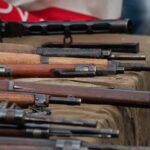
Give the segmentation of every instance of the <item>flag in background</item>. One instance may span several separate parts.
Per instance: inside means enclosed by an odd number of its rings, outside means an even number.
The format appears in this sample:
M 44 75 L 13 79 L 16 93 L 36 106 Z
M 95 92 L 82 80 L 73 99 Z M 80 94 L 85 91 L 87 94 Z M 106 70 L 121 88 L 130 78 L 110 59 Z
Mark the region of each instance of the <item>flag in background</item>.
M 17 21 L 30 21 L 51 20 L 85 20 L 98 19 L 117 19 L 120 17 L 122 8 L 122 0 L 70 0 L 0 0 L 0 19 L 8 21 L 12 20 Z

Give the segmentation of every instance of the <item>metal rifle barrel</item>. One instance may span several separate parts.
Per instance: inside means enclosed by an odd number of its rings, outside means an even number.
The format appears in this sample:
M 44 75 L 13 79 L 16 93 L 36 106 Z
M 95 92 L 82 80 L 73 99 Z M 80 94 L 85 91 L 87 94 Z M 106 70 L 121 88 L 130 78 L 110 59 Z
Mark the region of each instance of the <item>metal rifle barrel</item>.
M 79 64 L 73 69 L 58 69 L 56 68 L 54 72 L 55 76 L 58 77 L 88 77 L 101 76 L 110 75 L 119 74 L 123 74 L 125 72 L 124 67 L 120 67 L 115 64 L 110 64 L 106 67 L 105 68 L 101 67 L 96 67 L 96 65 L 92 64 Z
M 26 137 L 43 138 L 48 138 L 52 136 L 56 136 L 71 137 L 69 136 L 90 137 L 107 138 L 114 138 L 119 136 L 119 130 L 109 129 L 100 129 L 82 128 L 58 128 L 52 127 L 48 124 L 40 124 L 28 123 L 20 126 L 15 124 L 0 124 L 0 135 L 3 136 L 7 136 L 22 137 Z
M 20 23 L 14 22 L 2 22 L 1 20 L 0 24 L 1 36 L 4 37 L 11 37 L 27 35 L 48 35 L 67 34 L 86 34 L 105 33 L 126 33 L 130 32 L 132 28 L 132 24 L 130 19 L 124 19 L 120 20 L 102 20 L 82 21 L 67 21 L 57 22 L 53 21 L 37 22 L 24 22 Z
M 6 123 L 10 124 L 14 123 L 18 124 L 29 123 L 40 123 L 38 124 L 46 123 L 53 124 L 68 125 L 85 126 L 92 127 L 96 127 L 97 122 L 95 120 L 91 119 L 70 119 L 62 118 L 58 117 L 60 118 L 49 116 L 39 116 L 41 115 L 36 116 L 28 113 L 28 114 L 23 111 L 24 110 L 10 109 L 0 109 L 0 122 L 2 123 Z
M 95 49 L 96 48 L 92 49 L 88 48 L 89 49 L 72 48 L 74 49 L 70 48 L 38 48 L 37 50 L 37 54 L 42 55 L 40 56 L 53 57 L 68 57 L 85 58 L 97 58 L 113 60 L 113 59 L 116 60 L 144 60 L 146 59 L 145 55 L 121 55 L 115 54 L 117 55 L 112 54 L 112 52 L 113 51 L 109 50 Z
M 67 47 L 63 44 L 59 43 L 46 43 L 42 45 L 43 48 L 74 48 L 72 49 L 76 48 L 80 48 L 81 50 L 84 49 L 95 49 L 110 50 L 113 52 L 117 52 L 130 53 L 138 53 L 140 48 L 139 47 L 139 43 L 123 43 L 119 42 L 117 43 L 113 42 L 115 43 L 73 43 L 70 45 L 66 45 L 69 47 Z
M 92 45 L 92 43 L 84 43 L 86 44 L 79 43 L 79 45 L 77 44 L 73 44 L 69 47 L 63 47 L 63 44 L 56 43 L 50 43 L 50 46 L 45 47 L 47 46 L 38 47 L 38 48 L 31 45 L 24 44 L 4 43 L 0 43 L 0 52 L 5 52 L 20 53 L 33 54 L 37 54 L 39 50 L 39 49 L 43 49 L 47 48 L 50 51 L 54 49 L 60 49 L 64 50 L 69 48 L 70 50 L 79 49 L 83 50 L 86 49 L 93 49 L 94 52 L 94 49 L 100 49 L 104 51 L 107 50 L 111 50 L 113 52 L 118 52 L 131 53 L 135 53 L 139 52 L 139 43 L 97 43 L 96 45 L 96 43 Z
M 137 63 L 126 63 L 116 62 L 116 64 L 120 67 L 124 67 L 126 71 L 150 71 L 150 65 L 148 64 L 143 64 L 139 63 L 141 64 Z
M 92 127 L 96 127 L 97 123 L 97 121 L 93 119 L 83 119 L 73 118 L 75 119 L 69 118 L 53 117 L 46 117 L 44 116 L 40 117 L 42 116 L 38 117 L 37 115 L 37 117 L 29 115 L 30 116 L 26 117 L 27 122 L 28 120 L 33 123 L 33 122 L 42 123 L 48 123 L 62 125 L 68 125 L 83 126 Z
M 146 58 L 146 56 L 142 54 L 140 55 L 123 55 L 115 54 L 117 55 L 113 54 L 107 59 L 112 60 L 145 60 Z
M 107 50 L 107 52 L 100 49 L 87 49 L 73 48 L 75 49 L 69 48 L 38 48 L 37 50 L 37 54 L 42 55 L 40 56 L 55 57 L 69 57 L 84 58 L 102 58 L 109 57 L 111 54 L 111 50 Z
M 68 132 L 68 135 L 78 136 L 91 137 L 107 138 L 111 138 L 118 137 L 119 133 L 119 130 L 107 129 L 94 129 L 96 130 L 85 128 L 80 129 L 78 128 L 73 128 L 67 129 L 63 128 L 65 129 L 58 128 L 60 129 L 56 128 L 54 128 L 52 129 L 50 134 L 51 134 L 57 135 L 57 132 L 59 136 L 59 133 L 63 133 L 63 132 L 67 134 Z M 70 130 L 69 132 L 67 131 Z
M 127 71 L 150 71 L 150 66 L 147 64 L 125 63 L 115 62 L 117 63 L 112 63 L 107 65 L 107 67 L 96 67 L 96 65 L 92 64 L 79 64 L 73 69 L 55 69 L 54 73 L 56 77 L 77 77 L 75 76 L 84 77 L 82 76 L 86 77 L 101 76 L 109 75 L 120 74 L 124 74 L 126 70 Z

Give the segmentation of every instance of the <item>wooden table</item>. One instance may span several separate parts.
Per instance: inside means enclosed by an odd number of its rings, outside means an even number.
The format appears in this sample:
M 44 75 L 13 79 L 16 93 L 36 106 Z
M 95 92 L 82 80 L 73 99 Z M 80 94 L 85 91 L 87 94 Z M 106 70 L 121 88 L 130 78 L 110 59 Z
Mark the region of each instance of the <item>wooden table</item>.
M 53 114 L 58 116 L 74 117 L 93 118 L 98 120 L 98 124 L 97 127 L 108 128 L 114 128 L 120 130 L 120 136 L 118 139 L 108 140 L 103 140 L 95 138 L 89 138 L 83 139 L 92 143 L 111 143 L 115 144 L 138 145 L 150 145 L 150 133 L 149 135 L 150 127 L 150 116 L 149 118 L 150 111 L 147 109 L 141 109 L 129 108 L 101 105 L 89 105 L 83 104 L 80 106 L 74 106 L 50 105 L 50 109 L 52 110 Z M 109 76 L 105 77 L 83 78 L 68 78 L 66 79 L 62 78 L 58 79 L 56 78 L 52 79 L 48 78 L 44 79 L 37 78 L 31 79 L 16 79 L 19 80 L 37 82 L 48 84 L 50 83 L 68 85 L 75 85 L 95 87 L 94 86 L 109 88 L 107 87 L 144 90 L 150 90 L 150 82 L 149 73 L 144 72 L 138 73 L 132 72 L 121 75 Z M 150 37 L 142 36 L 121 35 L 113 34 L 114 35 L 107 34 L 102 35 L 92 35 L 88 36 L 88 35 L 73 36 L 74 42 L 83 42 L 81 41 L 87 42 L 140 42 L 141 52 L 146 54 L 147 58 L 147 62 L 150 63 L 150 56 L 149 52 L 150 42 Z M 30 44 L 37 47 L 44 43 L 49 42 L 55 42 L 62 41 L 63 37 L 61 36 L 45 36 L 41 37 L 27 37 L 21 38 L 5 39 L 4 42 L 17 43 Z

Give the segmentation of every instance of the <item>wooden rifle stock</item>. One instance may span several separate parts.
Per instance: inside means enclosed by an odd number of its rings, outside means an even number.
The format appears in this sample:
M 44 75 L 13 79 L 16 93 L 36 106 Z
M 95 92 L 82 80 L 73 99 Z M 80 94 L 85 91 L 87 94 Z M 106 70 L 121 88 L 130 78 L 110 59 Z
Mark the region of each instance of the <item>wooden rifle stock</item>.
M 23 64 L 10 64 L 0 65 L 0 75 L 1 79 L 5 77 L 9 77 L 9 79 L 15 78 L 18 77 L 63 77 L 86 77 L 103 76 L 107 75 L 122 74 L 126 72 L 124 71 L 150 71 L 150 65 L 146 64 L 127 63 L 123 63 L 117 62 L 115 63 L 111 63 L 107 65 L 105 64 L 101 65 L 100 67 L 94 64 L 50 64 L 29 65 Z
M 28 54 L 14 53 L 10 53 L 0 52 L 0 64 L 14 64 L 38 65 L 40 66 L 40 64 L 48 64 L 55 66 L 59 66 L 59 64 L 61 69 L 61 65 L 65 65 L 64 66 L 64 69 L 67 68 L 66 64 L 67 65 L 71 67 L 71 65 L 73 66 L 77 64 L 93 64 L 97 66 L 97 67 L 104 68 L 108 66 L 111 62 L 106 59 L 100 59 L 84 58 L 80 58 L 62 57 L 43 57 L 39 55 L 33 54 Z M 118 67 L 125 67 L 125 70 L 136 71 L 148 71 L 150 70 L 150 66 L 148 65 L 139 64 L 127 63 L 117 63 L 119 64 Z M 45 66 L 47 67 L 49 65 Z M 42 69 L 40 68 L 39 68 L 40 70 Z M 0 67 L 2 67 L 1 65 Z
M 135 91 L 112 89 L 104 89 L 96 87 L 89 87 L 71 86 L 53 85 L 49 85 L 33 83 L 5 80 L 6 81 L 2 80 L 0 82 L 0 90 L 6 91 L 4 92 L 0 92 L 1 96 L 0 95 L 0 100 L 9 100 L 14 101 L 22 106 L 34 104 L 35 93 L 39 93 L 43 94 L 50 95 L 50 96 L 46 96 L 46 103 L 50 97 L 51 96 L 54 96 L 65 97 L 70 95 L 79 98 L 81 98 L 82 102 L 82 103 L 95 104 L 106 104 L 122 106 L 136 107 L 140 107 L 149 108 L 150 106 L 150 92 L 148 91 Z M 7 91 L 17 91 L 17 93 L 16 93 L 6 92 Z M 27 93 L 21 93 L 23 92 L 29 92 Z M 51 103 L 51 101 L 48 102 Z
M 0 73 L 0 77 L 57 77 L 55 73 L 55 69 L 70 69 L 72 70 L 77 66 L 73 64 L 72 65 L 66 64 L 68 65 L 62 64 L 49 64 L 51 65 L 47 64 L 33 65 L 26 65 L 20 64 L 22 65 L 16 64 L 8 64 L 6 65 L 1 65 L 1 68 L 4 68 L 5 71 Z
M 50 64 L 96 64 L 98 66 L 106 66 L 108 62 L 105 58 L 104 60 L 102 59 L 95 59 L 79 58 L 73 58 L 57 57 L 41 57 L 40 55 L 32 54 L 27 54 L 13 53 L 9 53 L 1 52 L 0 55 L 0 64 L 41 64 L 45 63 Z
M 1 90 L 0 95 L 0 101 L 4 101 L 4 100 L 6 101 L 13 102 L 19 105 L 20 106 L 25 108 L 31 105 L 34 105 L 35 103 L 35 101 L 34 94 L 26 93 L 20 92 L 22 93 L 18 92 L 19 93 L 15 92 L 7 92 L 3 91 L 3 93 Z
M 32 54 L 36 54 L 36 49 L 38 48 L 31 46 L 33 45 L 21 44 L 7 43 L 0 43 L 0 52 L 6 52 L 19 53 Z

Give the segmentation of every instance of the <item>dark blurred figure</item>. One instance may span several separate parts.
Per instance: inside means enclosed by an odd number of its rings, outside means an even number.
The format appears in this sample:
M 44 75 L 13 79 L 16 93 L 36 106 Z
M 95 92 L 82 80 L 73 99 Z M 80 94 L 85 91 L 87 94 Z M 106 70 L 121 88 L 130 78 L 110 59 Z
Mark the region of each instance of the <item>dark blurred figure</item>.
M 124 0 L 123 5 L 123 12 L 122 14 L 123 18 L 131 18 L 133 22 L 133 33 L 138 34 L 150 34 L 150 0 Z

